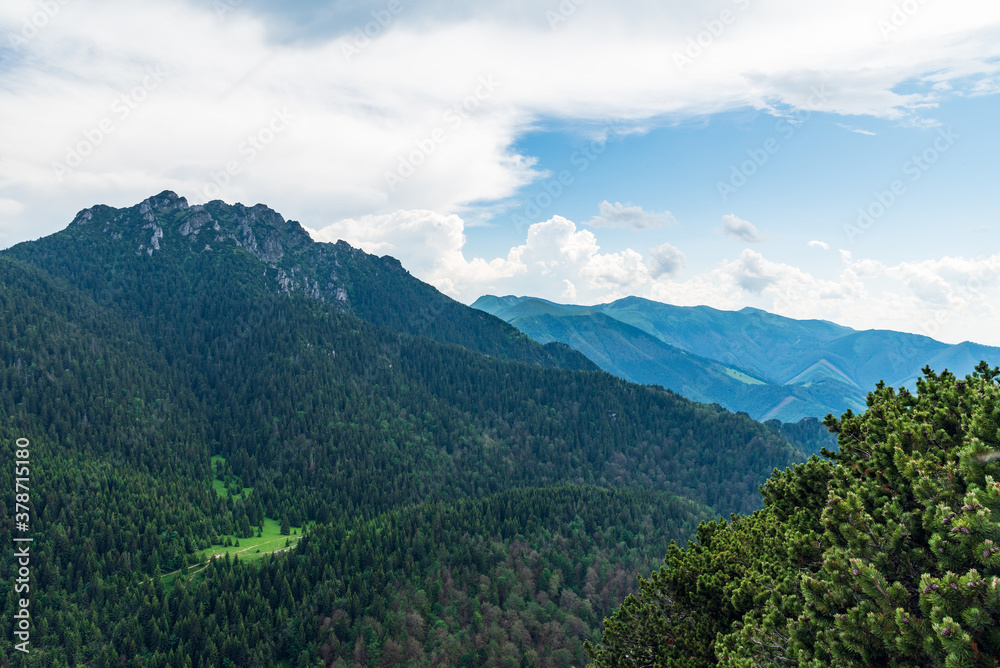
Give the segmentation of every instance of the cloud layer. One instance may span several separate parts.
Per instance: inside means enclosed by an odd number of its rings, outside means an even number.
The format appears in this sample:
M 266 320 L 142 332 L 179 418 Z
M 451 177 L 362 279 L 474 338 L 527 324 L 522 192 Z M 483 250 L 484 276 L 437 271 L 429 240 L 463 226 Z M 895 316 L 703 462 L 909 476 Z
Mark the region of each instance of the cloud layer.
M 342 3 L 296 3 L 274 16 L 252 2 L 191 3 L 175 0 L 141 4 L 117 0 L 81 4 L 54 2 L 52 15 L 39 18 L 39 5 L 31 0 L 12 0 L 0 6 L 0 35 L 6 35 L 0 72 L 1 195 L 25 208 L 0 212 L 0 223 L 10 242 L 49 231 L 85 202 L 128 203 L 168 186 L 194 200 L 216 196 L 232 201 L 265 201 L 295 218 L 333 220 L 400 209 L 461 213 L 472 203 L 503 199 L 538 176 L 531 158 L 511 149 L 517 137 L 541 118 L 598 122 L 611 118 L 636 127 L 748 106 L 784 114 L 794 108 L 904 120 L 925 112 L 946 95 L 990 93 L 998 88 L 1000 5 L 991 1 L 965 1 L 960 12 L 943 3 L 927 3 L 898 26 L 891 22 L 893 3 L 849 0 L 832 7 L 784 0 L 687 2 L 539 3 L 511 0 L 453 8 L 437 3 L 361 3 L 349 11 Z M 591 224 L 653 226 L 665 222 L 616 203 Z M 274 132 L 276 114 L 290 120 Z M 732 20 L 719 25 L 723 10 Z

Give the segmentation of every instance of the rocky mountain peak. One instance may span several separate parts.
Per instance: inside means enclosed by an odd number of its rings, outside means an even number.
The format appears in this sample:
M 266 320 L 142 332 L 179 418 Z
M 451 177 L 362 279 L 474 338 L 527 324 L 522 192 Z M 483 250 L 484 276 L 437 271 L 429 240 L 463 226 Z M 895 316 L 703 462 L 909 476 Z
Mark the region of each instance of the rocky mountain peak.
M 147 199 L 140 203 L 140 210 L 145 211 L 167 212 L 188 209 L 189 205 L 186 198 L 179 196 L 172 191 L 165 190 L 160 193 Z

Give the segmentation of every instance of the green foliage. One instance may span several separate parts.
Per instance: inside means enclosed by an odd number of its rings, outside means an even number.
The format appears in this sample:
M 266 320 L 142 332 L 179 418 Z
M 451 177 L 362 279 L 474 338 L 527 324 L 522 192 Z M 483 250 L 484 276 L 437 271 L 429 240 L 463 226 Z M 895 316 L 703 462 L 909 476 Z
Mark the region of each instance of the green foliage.
M 350 661 L 360 638 L 365 638 L 366 651 L 376 663 L 395 655 L 397 642 L 413 660 L 423 656 L 432 665 L 458 665 L 466 654 L 473 665 L 528 665 L 539 654 L 552 656 L 560 648 L 576 666 L 586 661 L 582 641 L 599 637 L 599 623 L 629 591 L 635 572 L 651 569 L 651 556 L 666 547 L 670 536 L 687 536 L 707 513 L 696 505 L 662 494 L 569 487 L 510 491 L 478 501 L 423 505 L 386 514 L 369 522 L 319 529 L 306 537 L 297 553 L 304 560 L 288 566 L 303 570 L 307 579 L 322 582 L 320 594 L 336 602 L 330 617 L 333 632 L 322 639 L 323 658 Z M 420 659 L 407 665 L 424 665 Z
M 656 573 L 608 621 L 602 644 L 593 651 L 595 666 L 749 666 L 783 664 L 809 666 L 996 666 L 1000 661 L 1000 399 L 996 370 L 983 363 L 965 380 L 925 369 L 916 395 L 879 384 L 863 415 L 845 414 L 839 421 L 830 416 L 825 423 L 838 434 L 839 451 L 774 475 L 762 489 L 766 508 L 749 517 L 734 517 L 730 523 L 704 525 L 686 551 L 671 547 L 665 567 Z
M 391 263 L 342 246 L 320 245 L 264 207 L 186 207 L 164 195 L 130 209 L 93 208 L 60 234 L 0 254 L 0 439 L 7 444 L 22 436 L 32 441 L 33 652 L 24 666 L 310 665 L 331 657 L 390 665 L 400 650 L 427 666 L 435 655 L 472 666 L 518 654 L 525 664 L 579 665 L 587 639 L 674 538 L 685 538 L 707 516 L 759 508 L 758 486 L 773 469 L 801 460 L 802 455 L 765 427 L 735 415 L 593 371 L 573 371 L 575 355 L 536 345 L 497 320 L 450 302 Z M 394 645 L 393 632 L 411 611 L 419 611 L 426 631 L 415 647 Z M 13 597 L 0 598 L 0 657 L 11 657 Z M 270 543 L 276 521 L 313 532 Z M 200 559 L 226 541 L 243 544 L 206 567 Z M 13 508 L 0 509 L 0 542 L 10 545 Z M 0 577 L 9 579 L 16 565 L 9 550 L 0 554 Z M 0 467 L 0 487 L 13 490 L 12 467 Z M 527 568 L 534 584 L 548 568 L 545 588 L 519 579 Z M 448 568 L 455 587 L 442 594 Z M 341 644 L 324 651 L 332 632 Z
M 837 442 L 836 434 L 831 433 L 821 421 L 815 418 L 808 417 L 794 423 L 783 423 L 776 419 L 768 420 L 763 423 L 771 428 L 790 443 L 809 455 L 818 454 L 825 448 L 830 449 L 836 448 Z

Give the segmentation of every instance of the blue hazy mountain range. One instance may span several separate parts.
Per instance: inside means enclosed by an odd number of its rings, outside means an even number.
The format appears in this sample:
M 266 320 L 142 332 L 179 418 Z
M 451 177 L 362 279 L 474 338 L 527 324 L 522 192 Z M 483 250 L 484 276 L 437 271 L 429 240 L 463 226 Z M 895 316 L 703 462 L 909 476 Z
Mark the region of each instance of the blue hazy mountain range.
M 939 372 L 945 369 L 964 377 L 983 359 L 992 365 L 1000 363 L 1000 348 L 967 342 L 951 345 L 918 335 L 885 330 L 860 331 L 825 321 L 792 319 L 752 308 L 726 312 L 705 306 L 681 307 L 633 297 L 595 306 L 562 305 L 537 298 L 487 295 L 478 299 L 472 306 L 501 318 L 540 343 L 562 342 L 582 353 L 606 371 L 634 382 L 662 386 L 698 402 L 718 403 L 732 411 L 744 411 L 759 420 L 777 419 L 786 422 L 864 409 L 867 394 L 881 379 L 891 386 L 912 388 L 925 365 Z

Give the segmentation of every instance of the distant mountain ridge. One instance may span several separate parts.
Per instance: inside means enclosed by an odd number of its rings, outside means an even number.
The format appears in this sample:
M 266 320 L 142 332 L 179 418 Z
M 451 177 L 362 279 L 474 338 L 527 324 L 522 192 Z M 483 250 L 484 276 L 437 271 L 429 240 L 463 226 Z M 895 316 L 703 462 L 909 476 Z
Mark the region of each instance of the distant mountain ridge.
M 477 300 L 472 306 L 500 317 L 541 343 L 560 341 L 581 352 L 605 370 L 633 382 L 662 385 L 696 401 L 718 403 L 733 411 L 743 411 L 760 420 L 778 419 L 786 422 L 864 409 L 867 392 L 881 380 L 894 387 L 911 387 L 925 365 L 963 375 L 970 373 L 980 360 L 1000 364 L 1000 348 L 967 342 L 951 346 L 924 336 L 884 330 L 860 331 L 822 320 L 795 320 L 750 307 L 737 311 L 722 311 L 707 306 L 681 307 L 634 297 L 592 307 L 564 305 L 536 298 L 486 295 Z

